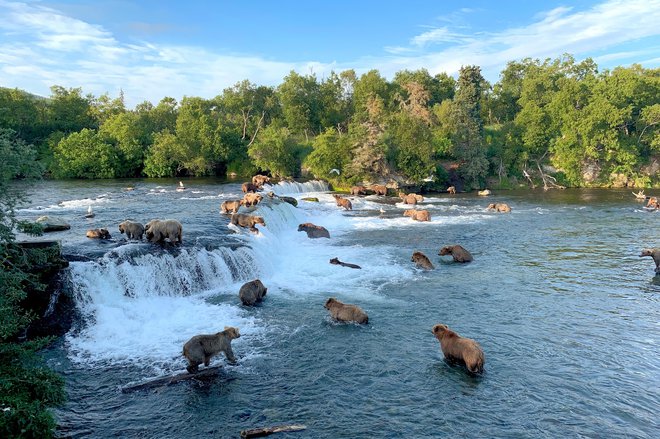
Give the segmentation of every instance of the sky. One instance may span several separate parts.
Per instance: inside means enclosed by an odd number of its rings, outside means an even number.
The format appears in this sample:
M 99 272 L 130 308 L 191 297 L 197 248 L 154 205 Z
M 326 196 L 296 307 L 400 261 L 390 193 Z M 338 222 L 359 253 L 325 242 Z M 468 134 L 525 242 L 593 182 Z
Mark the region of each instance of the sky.
M 245 78 L 258 85 L 278 86 L 292 70 L 322 79 L 332 72 L 354 69 L 358 75 L 375 68 L 390 81 L 397 71 L 425 68 L 433 75 L 444 72 L 455 77 L 463 65 L 479 65 L 485 78 L 494 84 L 509 60 L 557 58 L 567 52 L 579 60 L 592 57 L 601 70 L 638 63 L 647 68 L 660 67 L 660 0 L 648 0 L 514 1 L 380 0 L 324 1 L 260 0 L 224 1 L 102 0 L 92 1 L 72 0 L 14 1 L 0 0 L 0 86 L 20 89 L 46 97 L 54 84 L 99 96 L 107 92 L 112 99 L 122 92 L 129 109 L 146 100 L 155 104 L 166 96 L 180 100 L 183 96 L 214 97 Z

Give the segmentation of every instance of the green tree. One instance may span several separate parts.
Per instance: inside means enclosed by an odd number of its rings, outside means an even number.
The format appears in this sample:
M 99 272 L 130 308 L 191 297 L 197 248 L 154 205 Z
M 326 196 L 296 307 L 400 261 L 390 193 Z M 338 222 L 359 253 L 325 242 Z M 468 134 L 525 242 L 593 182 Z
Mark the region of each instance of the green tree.
M 75 132 L 64 138 L 55 146 L 54 157 L 54 165 L 52 169 L 53 175 L 60 178 L 114 178 L 117 174 L 117 170 L 119 166 L 119 159 L 117 150 L 94 131 L 89 129 L 84 129 L 79 132 Z
M 255 165 L 263 170 L 268 170 L 273 176 L 282 177 L 288 177 L 295 176 L 300 166 L 300 152 L 301 148 L 293 138 L 288 128 L 275 126 L 277 124 L 271 124 L 259 133 L 255 141 L 248 150 L 249 157 L 254 161 Z
M 320 87 L 315 76 L 311 75 L 303 76 L 293 71 L 284 78 L 284 82 L 278 87 L 278 94 L 282 104 L 282 111 L 288 127 L 292 133 L 299 135 L 304 135 L 307 140 L 311 134 L 320 132 L 321 126 L 320 120 L 321 106 L 321 94 Z
M 316 178 L 328 178 L 333 175 L 329 172 L 333 169 L 339 170 L 341 176 L 349 160 L 349 151 L 350 147 L 348 135 L 342 135 L 337 129 L 329 128 L 314 139 L 312 152 L 305 158 L 304 164 Z
M 94 129 L 98 128 L 99 122 L 94 116 L 94 111 L 92 107 L 93 98 L 91 95 L 83 96 L 81 88 L 73 88 L 69 89 L 59 86 L 51 86 L 51 96 L 48 102 L 47 115 L 52 127 L 52 131 L 61 131 L 67 134 L 80 131 L 85 128 Z
M 29 256 L 42 256 L 38 253 L 27 253 L 14 243 L 15 210 L 24 200 L 24 194 L 8 183 L 16 177 L 27 178 L 38 176 L 42 170 L 36 161 L 35 149 L 16 137 L 14 131 L 0 129 L 0 176 L 0 285 L 0 368 L 0 436 L 7 438 L 52 438 L 56 422 L 48 409 L 62 404 L 65 397 L 63 379 L 45 367 L 37 352 L 48 344 L 52 339 L 44 339 L 18 342 L 18 336 L 22 334 L 34 316 L 21 306 L 30 290 L 38 290 L 43 288 L 34 274 L 28 272 L 38 262 Z
M 474 187 L 479 187 L 488 170 L 488 163 L 483 135 L 483 123 L 481 117 L 481 105 L 482 87 L 485 82 L 478 66 L 468 66 L 460 68 L 457 92 L 454 97 L 453 116 L 455 126 L 454 139 L 454 152 L 457 158 L 461 161 L 460 172 L 466 182 Z
M 148 151 L 144 165 L 144 173 L 149 177 L 155 178 L 162 177 L 171 177 L 176 176 L 180 168 L 180 160 L 184 160 L 180 155 L 180 150 L 176 136 L 166 129 L 155 134 L 153 142 Z
M 390 143 L 389 149 L 393 153 L 395 160 L 395 170 L 412 181 L 417 182 L 434 173 L 436 167 L 432 134 L 430 128 L 423 118 L 416 117 L 406 112 L 401 112 L 393 116 L 388 126 L 387 136 Z

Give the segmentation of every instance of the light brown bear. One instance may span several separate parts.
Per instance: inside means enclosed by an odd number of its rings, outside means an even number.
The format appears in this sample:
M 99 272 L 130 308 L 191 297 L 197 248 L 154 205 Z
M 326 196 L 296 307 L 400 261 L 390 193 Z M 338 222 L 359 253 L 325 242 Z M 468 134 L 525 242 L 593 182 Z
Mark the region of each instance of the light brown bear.
M 298 231 L 306 231 L 308 238 L 330 238 L 329 231 L 324 227 L 315 225 L 311 223 L 303 223 L 298 226 Z
M 485 190 L 480 190 L 476 193 L 480 196 L 488 196 L 492 194 L 492 192 L 488 189 L 483 189 Z
M 141 240 L 144 234 L 145 227 L 141 223 L 135 222 L 127 220 L 119 224 L 118 228 L 121 234 L 125 233 L 128 239 Z
M 451 186 L 447 188 L 447 192 L 450 194 L 456 194 L 456 190 L 455 186 Z
M 261 194 L 255 193 L 246 193 L 243 198 L 243 203 L 246 207 L 255 206 L 260 202 L 263 200 L 263 196 Z
M 334 298 L 329 298 L 326 302 L 324 306 L 329 312 L 332 318 L 341 322 L 354 322 L 360 324 L 368 324 L 368 315 L 358 306 L 351 304 L 345 304 Z
M 471 262 L 473 259 L 472 255 L 466 249 L 459 245 L 449 245 L 441 248 L 438 254 L 441 256 L 452 255 L 454 261 L 457 262 L 464 263 Z
M 430 213 L 426 210 L 405 210 L 403 215 L 411 217 L 413 220 L 422 222 L 431 220 Z
M 266 224 L 263 218 L 264 217 L 245 214 L 232 214 L 230 222 L 235 225 L 240 227 L 249 228 L 253 232 L 259 232 L 255 225 L 260 224 L 266 227 Z
M 244 204 L 244 200 L 241 200 L 236 199 L 232 200 L 227 200 L 222 203 L 220 207 L 220 209 L 223 214 L 236 213 L 237 213 L 240 207 Z
M 446 360 L 450 362 L 464 364 L 469 371 L 476 374 L 483 372 L 483 368 L 485 360 L 483 351 L 478 343 L 471 339 L 462 337 L 451 330 L 444 324 L 437 324 L 433 326 L 432 332 L 440 343 L 442 351 Z
M 646 206 L 647 208 L 654 209 L 660 209 L 660 202 L 659 202 L 657 197 L 653 196 L 654 197 L 650 197 Z
M 182 226 L 180 222 L 172 219 L 162 220 L 156 220 L 149 221 L 145 226 L 145 235 L 148 241 L 155 243 L 164 243 L 167 239 L 172 244 L 182 244 Z
M 654 261 L 656 266 L 655 271 L 656 275 L 660 275 L 660 248 L 645 248 L 647 249 L 642 249 L 641 254 L 638 256 L 643 257 L 648 256 L 652 257 Z
M 208 368 L 211 358 L 221 352 L 223 352 L 230 363 L 235 363 L 236 359 L 231 348 L 231 341 L 240 337 L 239 329 L 234 327 L 225 327 L 224 331 L 219 332 L 215 334 L 208 334 L 196 335 L 184 344 L 183 350 L 183 354 L 189 362 L 187 369 L 189 373 L 197 373 L 199 365 L 203 363 Z
M 255 279 L 242 285 L 239 291 L 239 297 L 242 303 L 249 306 L 253 305 L 258 302 L 261 302 L 267 293 L 267 289 L 259 279 Z
M 347 210 L 352 210 L 352 205 L 351 201 L 340 196 L 336 194 L 333 194 L 334 199 L 335 198 L 337 206 L 345 208 Z
M 399 196 L 402 200 L 402 204 L 407 204 L 416 205 L 418 201 L 418 200 L 415 194 L 406 194 L 400 191 Z
M 266 183 L 270 182 L 270 178 L 268 176 L 262 175 L 256 175 L 252 177 L 252 184 L 260 188 L 262 186 Z
M 109 232 L 106 228 L 98 228 L 96 229 L 91 229 L 87 230 L 86 235 L 88 238 L 95 239 L 110 239 L 111 237 L 110 233 Z
M 411 261 L 415 263 L 417 267 L 427 270 L 431 270 L 435 268 L 434 266 L 426 255 L 419 251 L 415 251 L 412 255 Z
M 383 185 L 374 184 L 370 186 L 370 190 L 371 190 L 376 194 L 374 195 L 385 196 L 387 195 L 387 186 Z
M 506 212 L 511 212 L 511 208 L 505 203 L 490 203 L 487 208 L 489 210 L 493 210 L 497 212 L 503 212 L 508 213 Z
M 350 190 L 350 194 L 353 195 L 366 195 L 367 193 L 366 187 L 364 186 L 359 185 L 357 186 L 352 186 Z

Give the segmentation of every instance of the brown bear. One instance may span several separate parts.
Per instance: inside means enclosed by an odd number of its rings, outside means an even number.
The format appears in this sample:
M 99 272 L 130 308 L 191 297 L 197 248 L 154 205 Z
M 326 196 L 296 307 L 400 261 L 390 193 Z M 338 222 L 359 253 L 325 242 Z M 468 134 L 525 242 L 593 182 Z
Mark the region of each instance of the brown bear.
M 336 257 L 329 260 L 330 264 L 336 265 L 340 265 L 344 267 L 352 268 L 357 269 L 361 269 L 361 267 L 360 266 L 355 264 L 342 262 Z
M 266 183 L 270 182 L 270 178 L 268 176 L 262 175 L 256 175 L 252 177 L 252 184 L 260 188 L 262 186 Z
M 145 233 L 147 240 L 153 243 L 164 243 L 167 239 L 172 244 L 182 244 L 182 226 L 180 222 L 172 219 L 160 220 L 155 219 L 149 222 L 145 226 Z
M 118 225 L 120 233 L 124 234 L 125 233 L 128 239 L 141 240 L 143 236 L 145 227 L 140 223 L 127 220 L 123 222 Z
M 412 255 L 411 261 L 415 263 L 417 267 L 427 270 L 430 270 L 435 268 L 427 256 L 421 252 L 415 251 Z
M 97 239 L 110 239 L 111 237 L 110 233 L 109 232 L 106 228 L 98 228 L 96 229 L 91 229 L 87 230 L 86 235 L 88 238 Z
M 233 213 L 237 213 L 240 207 L 240 206 L 244 205 L 244 200 L 241 200 L 235 199 L 233 200 L 227 200 L 222 203 L 220 207 L 221 212 L 224 214 Z
M 647 208 L 654 209 L 660 209 L 660 202 L 659 202 L 657 197 L 653 196 L 654 197 L 650 197 L 646 206 Z
M 365 186 L 361 186 L 360 185 L 356 186 L 352 186 L 350 190 L 350 194 L 353 195 L 365 195 L 367 194 L 367 190 Z
M 332 318 L 341 322 L 354 322 L 360 324 L 368 324 L 368 315 L 358 306 L 350 304 L 345 304 L 333 298 L 329 298 L 326 302 L 324 306 L 329 311 Z
M 453 363 L 459 363 L 464 364 L 469 371 L 476 374 L 483 372 L 483 367 L 485 360 L 483 351 L 477 342 L 471 339 L 462 337 L 452 331 L 444 324 L 435 324 L 432 329 L 433 333 L 440 343 L 442 351 L 446 360 Z
M 497 212 L 511 212 L 511 208 L 505 203 L 490 203 L 487 208 L 489 210 L 493 210 Z
M 451 186 L 447 188 L 447 192 L 450 194 L 456 194 L 456 190 L 455 186 Z
M 374 184 L 370 186 L 370 190 L 374 192 L 376 194 L 374 195 L 385 196 L 387 195 L 387 187 L 384 185 L 380 185 Z
M 400 191 L 399 196 L 402 200 L 402 204 L 407 204 L 416 205 L 418 201 L 418 200 L 415 194 L 406 194 Z
M 333 197 L 335 198 L 337 206 L 345 208 L 347 210 L 352 210 L 352 204 L 350 200 L 343 198 L 340 196 L 334 193 Z
M 185 343 L 183 349 L 183 354 L 189 362 L 187 369 L 189 373 L 197 373 L 199 365 L 203 363 L 208 368 L 211 358 L 221 352 L 223 352 L 230 363 L 235 363 L 236 359 L 234 355 L 230 344 L 233 339 L 240 338 L 239 328 L 231 327 L 225 327 L 224 331 L 219 332 L 215 334 L 205 334 L 193 336 L 190 340 Z
M 245 214 L 232 214 L 230 222 L 235 225 L 242 227 L 249 228 L 253 232 L 259 232 L 255 225 L 260 224 L 266 227 L 266 224 L 263 217 Z
M 330 238 L 330 235 L 328 231 L 325 227 L 315 225 L 311 223 L 303 223 L 298 226 L 298 231 L 306 231 L 308 238 Z
M 464 263 L 471 262 L 473 259 L 472 255 L 466 249 L 459 245 L 449 245 L 441 248 L 438 254 L 441 256 L 448 255 L 452 255 L 454 261 Z
M 267 292 L 267 289 L 259 279 L 254 280 L 246 283 L 240 288 L 239 293 L 239 297 L 242 303 L 249 306 L 253 305 L 258 302 L 261 302 Z
M 297 207 L 298 203 L 297 199 L 293 197 L 285 196 L 278 196 L 279 199 L 287 203 L 293 205 L 291 206 Z
M 260 188 L 252 183 L 247 182 L 242 184 L 242 192 L 246 193 L 251 192 L 257 192 L 259 189 Z
M 654 261 L 656 266 L 655 271 L 656 275 L 660 275 L 660 248 L 645 248 L 647 249 L 642 249 L 641 254 L 638 256 L 643 257 L 648 256 L 652 257 Z
M 426 210 L 405 210 L 403 215 L 411 217 L 413 220 L 422 222 L 431 220 L 429 212 Z
M 255 206 L 260 202 L 263 200 L 263 196 L 261 194 L 255 193 L 246 193 L 243 198 L 243 203 L 246 207 Z
M 485 190 L 480 190 L 476 193 L 480 196 L 487 196 L 492 194 L 492 192 L 488 189 L 483 189 Z

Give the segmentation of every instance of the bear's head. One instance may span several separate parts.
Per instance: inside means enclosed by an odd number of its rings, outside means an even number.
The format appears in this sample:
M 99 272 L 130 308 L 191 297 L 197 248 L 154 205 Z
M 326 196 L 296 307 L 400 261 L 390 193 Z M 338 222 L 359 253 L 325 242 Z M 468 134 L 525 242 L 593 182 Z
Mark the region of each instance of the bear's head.
M 488 209 L 496 209 L 496 204 L 494 203 L 490 203 L 487 208 Z
M 339 303 L 335 298 L 331 297 L 326 302 L 324 306 L 324 308 L 329 309 L 334 305 L 338 303 Z
M 239 328 L 233 327 L 225 326 L 223 333 L 230 339 L 233 339 L 240 338 Z
M 641 254 L 639 255 L 640 257 L 649 256 L 653 256 L 654 252 L 655 249 L 645 248 L 647 249 L 642 249 Z
M 339 259 L 336 257 L 329 260 L 330 264 L 339 265 L 340 263 Z
M 411 217 L 414 216 L 416 211 L 414 210 L 405 210 L 403 214 L 405 216 Z
M 446 246 L 442 248 L 441 248 L 438 254 L 443 256 L 452 254 L 453 250 L 453 246 Z
M 125 223 L 120 223 L 118 227 L 121 234 L 125 233 Z
M 416 251 L 412 254 L 412 256 L 411 261 L 414 262 L 426 260 L 428 259 L 422 252 Z
M 254 216 L 254 224 L 260 224 L 264 226 L 266 226 L 266 224 L 263 218 L 263 217 L 258 216 Z
M 434 324 L 432 331 L 435 336 L 439 339 L 442 338 L 449 329 L 447 325 L 441 324 L 436 324 L 435 326 Z
M 110 233 L 109 233 L 108 229 L 104 228 L 100 228 L 99 231 L 99 236 L 104 239 L 107 239 L 111 237 Z
M 306 231 L 308 227 L 308 223 L 304 223 L 306 224 L 299 224 L 298 229 L 299 233 L 301 231 Z

